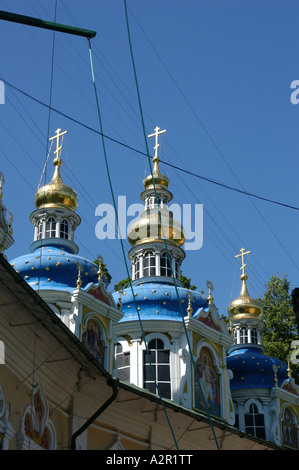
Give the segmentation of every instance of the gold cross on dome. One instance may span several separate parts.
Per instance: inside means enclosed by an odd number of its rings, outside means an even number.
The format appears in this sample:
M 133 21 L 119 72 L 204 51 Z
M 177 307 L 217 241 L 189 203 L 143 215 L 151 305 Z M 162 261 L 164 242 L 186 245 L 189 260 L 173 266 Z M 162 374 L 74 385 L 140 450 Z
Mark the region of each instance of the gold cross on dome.
M 241 265 L 240 270 L 242 270 L 242 274 L 244 275 L 245 274 L 245 270 L 246 264 L 244 262 L 244 256 L 251 253 L 250 251 L 245 252 L 245 249 L 243 248 L 241 248 L 240 252 L 242 252 L 234 257 L 237 258 L 241 256 L 242 258 L 242 267 Z
M 148 135 L 149 139 L 151 137 L 155 137 L 155 144 L 154 148 L 155 152 L 155 156 L 157 159 L 158 155 L 158 146 L 159 148 L 158 140 L 158 136 L 161 134 L 166 132 L 166 130 L 164 130 L 160 131 L 160 128 L 157 126 L 154 130 L 156 131 L 152 134 Z
M 59 158 L 59 151 L 61 150 L 62 146 L 63 145 L 59 145 L 59 138 L 66 134 L 67 132 L 68 131 L 60 132 L 62 130 L 58 128 L 55 132 L 56 135 L 50 138 L 49 140 L 51 141 L 55 139 L 56 139 L 56 151 L 55 149 L 54 154 L 56 154 L 56 157 Z

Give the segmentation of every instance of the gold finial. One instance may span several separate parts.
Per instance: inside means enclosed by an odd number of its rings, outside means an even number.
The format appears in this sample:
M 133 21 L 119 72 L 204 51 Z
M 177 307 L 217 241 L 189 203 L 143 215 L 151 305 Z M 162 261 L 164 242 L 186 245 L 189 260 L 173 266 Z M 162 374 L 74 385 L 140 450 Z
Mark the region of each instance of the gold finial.
M 232 320 L 232 316 L 233 315 L 229 314 L 229 325 L 228 329 L 231 336 L 232 336 L 234 331 L 233 328 Z
M 99 268 L 97 272 L 98 280 L 100 282 L 102 281 L 103 273 L 102 265 L 103 263 L 103 257 L 100 255 L 98 255 L 98 264 Z
M 55 132 L 56 135 L 50 138 L 49 140 L 51 141 L 55 139 L 56 139 L 56 150 L 54 151 L 54 155 L 55 153 L 57 159 L 60 160 L 60 155 L 59 151 L 61 150 L 62 146 L 63 145 L 59 145 L 59 137 L 61 137 L 67 133 L 67 131 L 61 132 L 60 133 L 61 129 L 58 128 Z
M 4 177 L 3 173 L 0 173 L 0 201 L 2 200 L 3 194 L 3 189 Z
M 244 262 L 244 256 L 251 253 L 250 251 L 245 252 L 245 249 L 243 248 L 241 248 L 240 252 L 242 252 L 234 257 L 237 258 L 241 256 L 242 258 L 242 267 L 241 265 L 240 270 L 242 270 L 242 277 L 244 278 L 246 276 L 245 271 L 246 264 Z
M 77 265 L 78 269 L 78 275 L 77 282 L 76 284 L 78 289 L 80 289 L 82 284 L 81 276 L 81 272 L 82 266 L 80 263 Z
M 207 281 L 207 286 L 209 290 L 208 298 L 207 299 L 209 304 L 212 304 L 214 300 L 212 296 L 212 292 L 214 288 L 214 287 L 211 281 Z
M 274 363 L 273 367 L 274 375 L 274 380 L 276 388 L 278 386 L 278 382 L 277 373 L 278 369 L 276 365 Z
M 123 293 L 123 289 L 120 287 L 118 291 L 119 295 L 118 309 L 121 310 L 122 310 L 122 299 L 121 297 Z
M 290 366 L 290 362 L 288 359 L 288 370 L 287 368 L 288 377 L 291 378 L 292 376 L 292 371 Z
M 13 215 L 11 210 L 9 210 L 9 220 L 10 218 L 9 227 L 9 234 L 12 235 L 13 235 L 12 223 L 13 219 Z
M 189 291 L 188 296 L 188 305 L 187 310 L 188 316 L 192 316 L 193 310 L 191 304 L 192 298 L 193 300 L 193 296 Z

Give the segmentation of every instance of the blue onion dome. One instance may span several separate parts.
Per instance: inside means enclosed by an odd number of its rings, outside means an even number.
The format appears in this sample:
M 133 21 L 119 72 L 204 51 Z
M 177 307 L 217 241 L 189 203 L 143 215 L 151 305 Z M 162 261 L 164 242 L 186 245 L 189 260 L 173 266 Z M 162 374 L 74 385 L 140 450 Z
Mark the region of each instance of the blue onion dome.
M 287 364 L 275 358 L 269 356 L 263 353 L 263 347 L 247 345 L 238 349 L 234 349 L 227 358 L 227 368 L 232 370 L 233 374 L 233 377 L 230 382 L 231 388 L 233 390 L 253 388 L 271 388 L 276 385 L 281 386 L 284 380 L 288 378 Z
M 131 286 L 125 289 L 121 292 L 121 302 L 124 315 L 120 322 L 132 321 L 140 319 L 145 320 L 155 319 L 181 321 L 183 316 L 187 316 L 189 311 L 188 306 L 190 297 L 192 306 L 193 316 L 200 308 L 208 308 L 208 303 L 207 299 L 197 292 L 181 287 L 160 283 L 146 283 L 133 286 L 134 296 L 133 298 Z M 116 303 L 119 303 L 119 293 L 115 292 L 113 295 Z M 138 314 L 136 310 L 137 306 Z
M 80 256 L 69 251 L 64 247 L 52 246 L 48 245 L 37 249 L 31 253 L 18 257 L 11 261 L 11 264 L 14 268 L 27 282 L 34 290 L 43 289 L 71 290 L 76 289 L 79 271 L 80 266 L 81 284 L 82 289 L 90 283 L 98 284 L 98 279 L 97 274 L 98 268 L 96 264 Z
M 38 189 L 35 195 L 35 203 L 36 209 L 30 214 L 30 220 L 34 227 L 34 240 L 30 247 L 31 253 L 19 257 L 11 261 L 12 266 L 28 283 L 33 289 L 62 290 L 76 290 L 78 278 L 82 289 L 91 283 L 98 283 L 98 268 L 96 264 L 78 255 L 78 248 L 74 241 L 74 233 L 81 220 L 76 211 L 78 204 L 78 198 L 75 190 L 63 183 L 60 171 L 62 161 L 60 155 L 61 148 L 60 139 L 67 131 L 61 133 L 61 129 L 56 129 L 56 135 L 49 140 L 56 140 L 56 156 L 53 161 L 54 173 L 51 181 Z

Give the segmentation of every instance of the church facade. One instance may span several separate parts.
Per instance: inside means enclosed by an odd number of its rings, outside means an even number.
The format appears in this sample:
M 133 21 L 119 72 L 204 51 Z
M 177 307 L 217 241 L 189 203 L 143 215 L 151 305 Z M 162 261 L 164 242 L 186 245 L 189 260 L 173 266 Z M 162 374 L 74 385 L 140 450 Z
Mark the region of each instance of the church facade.
M 214 420 L 246 436 L 286 448 L 299 448 L 299 390 L 291 376 L 286 364 L 265 355 L 262 340 L 263 325 L 261 308 L 258 302 L 250 297 L 247 290 L 244 257 L 247 253 L 241 250 L 242 261 L 241 294 L 228 307 L 230 323 L 229 328 L 220 316 L 212 295 L 212 284 L 208 283 L 209 293 L 207 297 L 183 285 L 180 279 L 180 268 L 186 255 L 183 249 L 185 240 L 183 227 L 174 218 L 169 206 L 173 196 L 169 189 L 169 179 L 161 173 L 158 153 L 160 129 L 156 128 L 151 137 L 155 137 L 153 172 L 143 180 L 143 190 L 140 196 L 144 204 L 144 210 L 128 229 L 128 240 L 131 246 L 128 255 L 132 268 L 132 279 L 128 280 L 126 288 L 114 293 L 109 293 L 102 266 L 103 258 L 90 261 L 78 255 L 79 249 L 75 242 L 75 231 L 81 221 L 76 211 L 78 200 L 77 193 L 63 182 L 60 174 L 62 139 L 65 133 L 58 129 L 52 139 L 56 141 L 53 176 L 51 181 L 37 190 L 35 197 L 35 210 L 29 215 L 34 228 L 34 238 L 29 253 L 12 260 L 11 265 L 15 271 L 43 300 L 55 315 L 107 374 L 130 386 L 149 394 L 156 400 L 164 400 L 199 416 L 205 416 L 210 423 Z M 1 225 L 2 244 L 5 250 L 13 243 L 11 227 L 3 217 Z M 47 401 L 41 387 L 35 397 L 44 411 Z M 50 420 L 47 426 L 47 441 L 55 432 L 55 424 Z M 7 424 L 7 440 L 2 439 L 3 447 L 9 448 L 9 428 Z

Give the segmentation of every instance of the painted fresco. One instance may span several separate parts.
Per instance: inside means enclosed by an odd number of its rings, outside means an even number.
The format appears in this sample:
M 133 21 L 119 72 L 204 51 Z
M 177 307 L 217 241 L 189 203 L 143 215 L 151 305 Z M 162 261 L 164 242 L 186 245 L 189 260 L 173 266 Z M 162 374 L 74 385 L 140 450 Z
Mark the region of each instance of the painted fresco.
M 210 352 L 207 348 L 203 347 L 197 360 L 195 365 L 196 367 L 197 374 L 194 374 L 194 384 L 195 382 L 194 398 L 195 408 L 204 410 L 208 409 L 209 413 L 220 416 L 220 405 L 219 382 L 219 377 L 214 366 L 212 356 Z
M 89 319 L 87 323 L 86 331 L 84 332 L 82 337 L 82 341 L 84 345 L 88 350 L 92 356 L 96 358 L 98 362 L 102 365 L 104 364 L 104 354 L 105 352 L 101 338 L 101 333 L 99 325 L 94 319 Z

